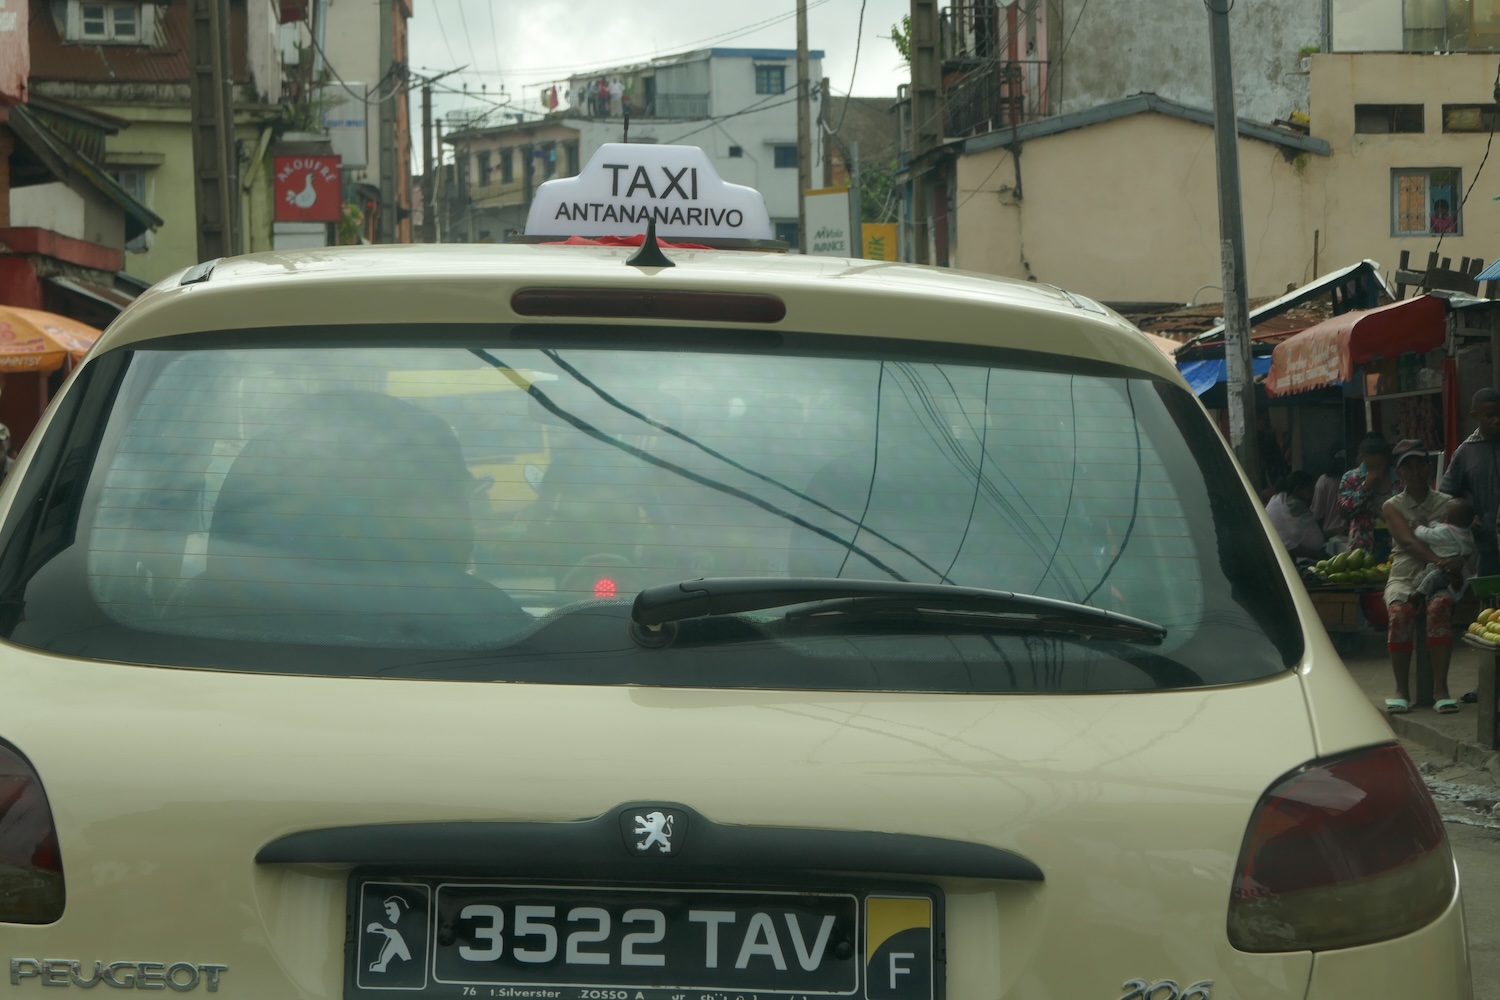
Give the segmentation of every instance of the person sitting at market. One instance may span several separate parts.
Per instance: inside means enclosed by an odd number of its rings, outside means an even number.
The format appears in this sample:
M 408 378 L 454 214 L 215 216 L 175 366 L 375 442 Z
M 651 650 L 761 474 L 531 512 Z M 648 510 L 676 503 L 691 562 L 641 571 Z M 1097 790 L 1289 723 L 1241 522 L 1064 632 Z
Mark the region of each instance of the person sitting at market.
M 1384 594 L 1389 614 L 1387 646 L 1394 677 L 1396 696 L 1385 701 L 1388 713 L 1401 714 L 1411 710 L 1409 677 L 1414 641 L 1415 617 L 1425 597 L 1416 587 L 1430 566 L 1436 566 L 1451 579 L 1461 579 L 1465 560 L 1459 556 L 1441 557 L 1415 533 L 1417 528 L 1435 524 L 1453 498 L 1431 488 L 1431 462 L 1422 442 L 1410 439 L 1399 442 L 1392 455 L 1403 490 L 1385 502 L 1383 512 L 1393 540 L 1393 559 Z M 1426 616 L 1425 639 L 1431 658 L 1435 711 L 1446 715 L 1459 711 L 1458 704 L 1448 692 L 1448 672 L 1451 658 L 1453 595 L 1445 588 L 1425 598 Z
M 1441 558 L 1461 557 L 1467 562 L 1477 549 L 1472 530 L 1474 518 L 1473 506 L 1466 499 L 1456 498 L 1449 501 L 1442 510 L 1437 523 L 1414 528 L 1416 536 Z M 1428 566 L 1415 588 L 1428 598 L 1440 590 L 1448 589 L 1456 600 L 1461 595 L 1463 578 L 1451 578 L 1436 565 Z
M 1380 433 L 1371 433 L 1361 440 L 1358 451 L 1359 465 L 1346 473 L 1341 480 L 1336 509 L 1348 520 L 1349 549 L 1362 549 L 1379 557 L 1384 554 L 1377 551 L 1376 525 L 1384 505 L 1396 491 L 1390 468 L 1390 446 Z
M 1348 521 L 1337 507 L 1340 480 L 1345 469 L 1345 451 L 1340 448 L 1331 452 L 1315 485 L 1311 511 L 1319 521 L 1325 535 L 1330 539 L 1347 536 Z
M 1326 554 L 1324 549 L 1325 537 L 1311 508 L 1315 483 L 1314 477 L 1302 470 L 1294 470 L 1283 479 L 1277 492 L 1267 505 L 1267 514 L 1283 543 L 1294 558 L 1320 559 Z

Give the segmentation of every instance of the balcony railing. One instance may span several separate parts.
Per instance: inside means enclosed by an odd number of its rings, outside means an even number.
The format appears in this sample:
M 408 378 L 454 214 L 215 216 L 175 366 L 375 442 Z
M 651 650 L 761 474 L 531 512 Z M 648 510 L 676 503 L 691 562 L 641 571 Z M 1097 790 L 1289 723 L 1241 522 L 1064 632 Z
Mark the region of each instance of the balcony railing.
M 994 0 L 953 0 L 941 13 L 941 41 L 942 59 L 946 64 L 988 60 L 1000 54 L 1010 36 L 1008 11 Z
M 1046 65 L 1040 62 L 1012 62 L 990 61 L 967 72 L 946 90 L 944 100 L 947 116 L 944 135 L 954 138 L 976 135 L 1020 124 L 1045 116 L 1045 108 L 1041 106 L 1038 95 L 1045 85 Z

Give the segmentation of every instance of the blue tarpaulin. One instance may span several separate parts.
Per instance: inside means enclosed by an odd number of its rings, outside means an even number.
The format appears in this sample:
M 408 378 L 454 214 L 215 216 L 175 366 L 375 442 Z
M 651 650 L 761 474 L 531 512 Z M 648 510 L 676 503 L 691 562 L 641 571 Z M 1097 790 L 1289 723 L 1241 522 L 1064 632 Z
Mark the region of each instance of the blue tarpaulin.
M 1200 396 L 1216 385 L 1227 381 L 1227 363 L 1223 358 L 1180 363 L 1178 367 L 1195 394 Z M 1270 356 L 1252 358 L 1253 371 L 1256 376 L 1264 376 L 1270 371 L 1272 360 Z

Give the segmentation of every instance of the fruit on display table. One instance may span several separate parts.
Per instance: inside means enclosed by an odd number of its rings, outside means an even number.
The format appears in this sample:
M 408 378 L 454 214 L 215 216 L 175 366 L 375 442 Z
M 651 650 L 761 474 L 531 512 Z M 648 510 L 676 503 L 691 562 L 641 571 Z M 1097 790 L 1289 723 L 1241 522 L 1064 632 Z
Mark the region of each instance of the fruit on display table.
M 1326 584 L 1337 585 L 1367 585 L 1384 583 L 1388 577 L 1391 564 L 1389 559 L 1383 563 L 1378 563 L 1370 552 L 1360 549 L 1352 549 L 1315 564 L 1312 571 Z
M 1500 609 L 1484 609 L 1479 614 L 1475 621 L 1468 626 L 1468 633 L 1477 638 L 1495 644 L 1500 644 Z

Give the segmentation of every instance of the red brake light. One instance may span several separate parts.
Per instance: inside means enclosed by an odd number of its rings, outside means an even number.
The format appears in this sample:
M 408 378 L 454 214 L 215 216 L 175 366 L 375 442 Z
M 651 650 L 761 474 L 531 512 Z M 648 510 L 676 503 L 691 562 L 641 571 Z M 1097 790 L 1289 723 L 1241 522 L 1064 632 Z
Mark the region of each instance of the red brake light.
M 1231 943 L 1243 951 L 1262 952 L 1346 948 L 1405 935 L 1435 920 L 1451 903 L 1457 886 L 1454 865 L 1441 820 L 1415 766 L 1400 747 L 1386 744 L 1308 766 L 1282 779 L 1263 796 L 1252 817 L 1242 848 L 1229 908 L 1228 932 Z
M 50 807 L 38 776 L 27 760 L 11 747 L 0 742 L 0 922 L 39 924 L 53 922 L 62 915 L 65 900 L 64 883 L 60 852 Z
M 594 597 L 599 599 L 612 598 L 617 595 L 617 587 L 614 580 L 607 578 L 599 578 L 595 583 L 593 591 Z
M 587 318 L 645 319 L 755 323 L 777 323 L 786 317 L 786 305 L 780 298 L 768 294 L 601 288 L 527 288 L 513 292 L 511 307 L 518 315 Z

